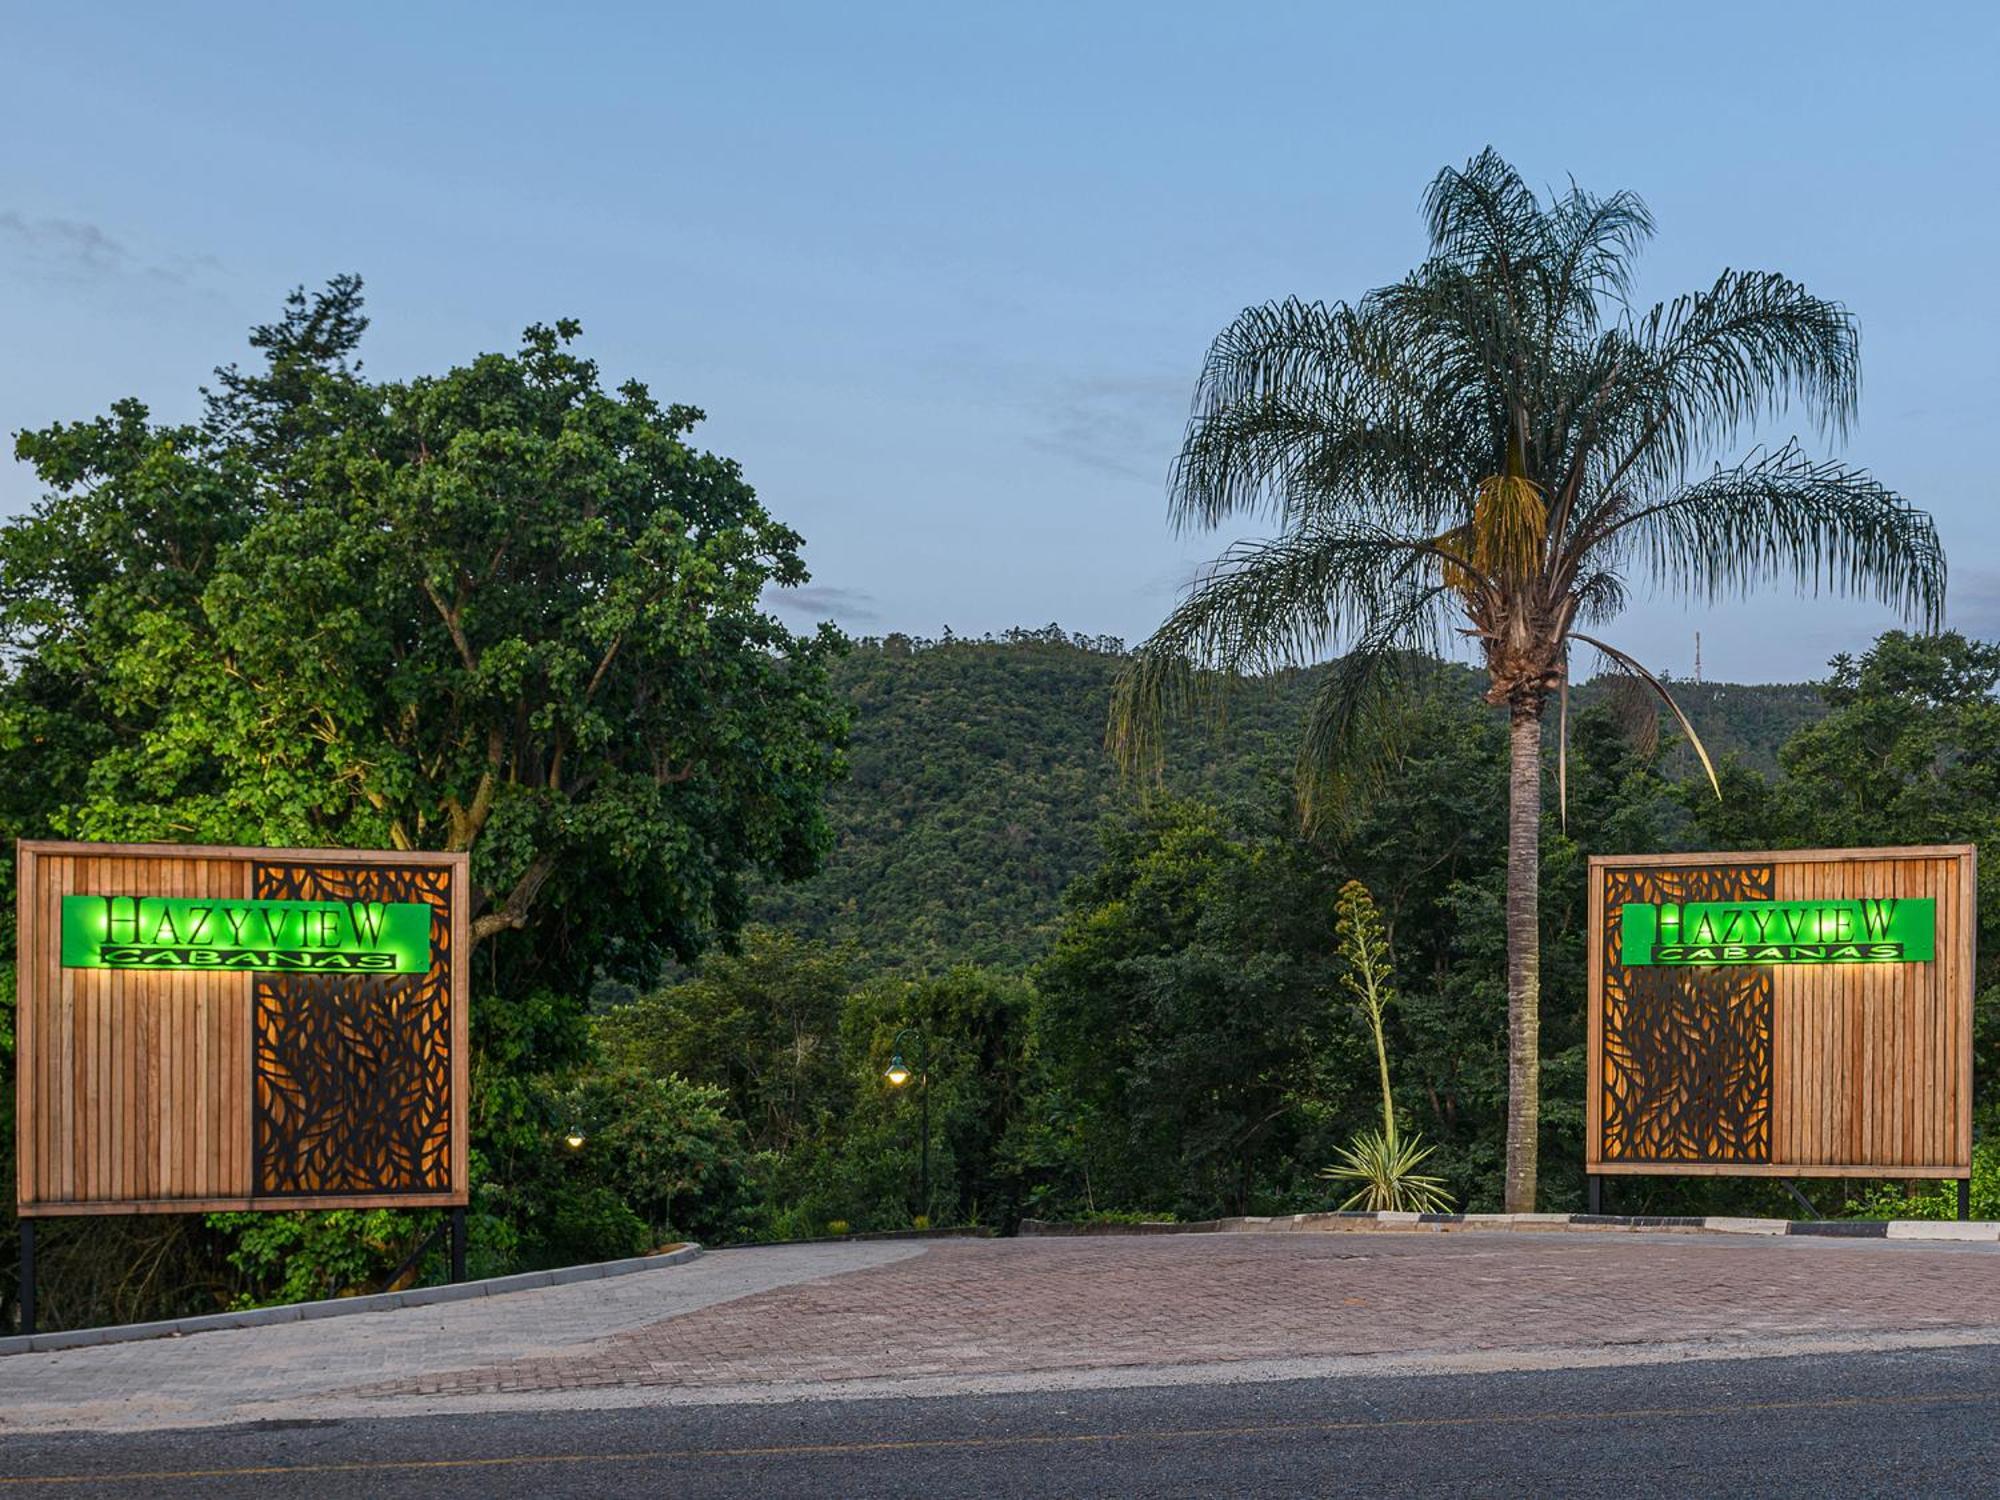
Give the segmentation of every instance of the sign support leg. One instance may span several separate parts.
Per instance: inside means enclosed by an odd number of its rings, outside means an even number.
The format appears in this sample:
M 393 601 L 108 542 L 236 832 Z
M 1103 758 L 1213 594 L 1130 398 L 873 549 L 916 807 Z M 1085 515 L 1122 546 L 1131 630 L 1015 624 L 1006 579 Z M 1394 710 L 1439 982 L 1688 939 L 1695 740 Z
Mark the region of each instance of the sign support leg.
M 466 1210 L 462 1207 L 456 1207 L 450 1210 L 450 1240 L 451 1282 L 460 1283 L 466 1280 L 466 1259 L 467 1243 Z
M 1961 1222 L 1970 1218 L 1970 1178 L 1959 1178 L 1957 1182 L 1957 1217 Z
M 20 1332 L 24 1335 L 33 1335 L 37 1330 L 35 1247 L 35 1219 L 23 1217 L 19 1221 L 19 1288 Z
M 1586 1174 L 1587 1188 L 1587 1210 L 1590 1215 L 1597 1216 L 1602 1214 L 1602 1177 L 1595 1174 Z

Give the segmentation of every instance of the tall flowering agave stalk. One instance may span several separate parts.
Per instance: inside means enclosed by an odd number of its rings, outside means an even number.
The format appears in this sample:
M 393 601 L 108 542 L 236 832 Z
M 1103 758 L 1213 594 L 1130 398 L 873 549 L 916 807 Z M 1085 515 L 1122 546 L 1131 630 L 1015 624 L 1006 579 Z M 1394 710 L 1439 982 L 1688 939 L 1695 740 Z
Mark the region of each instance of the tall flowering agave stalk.
M 1377 1056 L 1382 1100 L 1382 1129 L 1360 1133 L 1348 1147 L 1337 1151 L 1337 1161 L 1319 1175 L 1341 1184 L 1356 1183 L 1355 1191 L 1339 1205 L 1344 1209 L 1432 1212 L 1446 1210 L 1451 1205 L 1442 1180 L 1417 1171 L 1433 1150 L 1417 1136 L 1398 1136 L 1384 1029 L 1384 1015 L 1394 1000 L 1388 942 L 1380 914 L 1366 886 L 1351 880 L 1342 888 L 1337 907 L 1339 951 L 1346 964 L 1340 982 L 1357 1003 L 1371 1026 Z

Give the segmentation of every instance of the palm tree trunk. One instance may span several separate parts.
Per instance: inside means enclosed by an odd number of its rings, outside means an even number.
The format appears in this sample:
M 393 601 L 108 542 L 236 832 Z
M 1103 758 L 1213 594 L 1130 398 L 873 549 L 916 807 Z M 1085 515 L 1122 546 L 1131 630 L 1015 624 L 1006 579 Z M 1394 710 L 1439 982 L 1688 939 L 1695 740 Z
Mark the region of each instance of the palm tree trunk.
M 1541 812 L 1541 706 L 1516 704 L 1512 707 L 1510 730 L 1510 795 L 1507 879 L 1509 1092 L 1505 1176 L 1505 1210 L 1511 1213 L 1534 1212 L 1536 1207 L 1539 1104 L 1539 840 Z

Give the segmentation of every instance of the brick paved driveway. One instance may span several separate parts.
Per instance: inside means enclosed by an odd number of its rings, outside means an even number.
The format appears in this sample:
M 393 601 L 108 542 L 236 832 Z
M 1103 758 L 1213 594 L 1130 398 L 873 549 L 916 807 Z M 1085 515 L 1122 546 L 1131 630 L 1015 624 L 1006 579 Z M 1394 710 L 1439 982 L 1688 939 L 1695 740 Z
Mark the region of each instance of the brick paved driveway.
M 1467 1232 L 1349 1232 L 874 1243 L 733 1249 L 641 1274 L 424 1307 L 154 1341 L 0 1358 L 0 1432 L 200 1426 L 242 1421 L 855 1394 L 1278 1378 L 1360 1357 L 1371 1368 L 1506 1368 L 1678 1358 L 1692 1352 L 1774 1353 L 1785 1339 L 2000 1344 L 2000 1246 L 1618 1233 Z
M 766 1291 L 632 1329 L 560 1357 L 523 1359 L 369 1385 L 353 1393 L 374 1396 L 455 1396 L 627 1386 L 706 1387 L 1233 1362 L 1323 1356 L 1751 1338 L 2000 1325 L 2000 1253 L 1991 1248 L 1787 1239 L 1747 1242 L 1688 1236 L 1377 1233 L 943 1242 L 894 1263 Z

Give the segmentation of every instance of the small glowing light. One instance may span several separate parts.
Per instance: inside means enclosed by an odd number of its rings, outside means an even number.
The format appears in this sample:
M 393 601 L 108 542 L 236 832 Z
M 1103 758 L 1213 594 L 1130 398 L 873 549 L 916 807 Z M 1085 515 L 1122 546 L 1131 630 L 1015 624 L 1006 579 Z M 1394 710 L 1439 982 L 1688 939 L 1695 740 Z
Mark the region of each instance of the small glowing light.
M 892 1086 L 900 1087 L 907 1083 L 911 1075 L 899 1053 L 892 1058 L 891 1063 L 884 1076 Z
M 571 1150 L 581 1149 L 587 1139 L 580 1126 L 571 1126 L 565 1137 L 566 1143 Z

